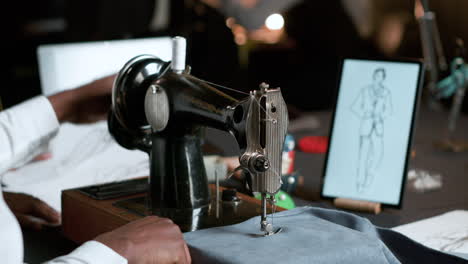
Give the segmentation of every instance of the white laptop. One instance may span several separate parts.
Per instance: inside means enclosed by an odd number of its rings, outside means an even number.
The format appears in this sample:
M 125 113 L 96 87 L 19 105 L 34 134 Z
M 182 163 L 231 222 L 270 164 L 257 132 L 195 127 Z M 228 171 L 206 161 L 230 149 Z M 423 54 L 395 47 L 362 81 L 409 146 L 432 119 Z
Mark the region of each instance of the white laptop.
M 118 72 L 128 60 L 138 55 L 145 54 L 150 54 L 155 55 L 168 62 L 171 58 L 172 50 L 171 37 L 156 37 L 154 38 L 146 38 L 122 40 L 104 41 L 42 45 L 38 47 L 37 52 L 42 93 L 48 95 L 80 86 L 105 76 Z

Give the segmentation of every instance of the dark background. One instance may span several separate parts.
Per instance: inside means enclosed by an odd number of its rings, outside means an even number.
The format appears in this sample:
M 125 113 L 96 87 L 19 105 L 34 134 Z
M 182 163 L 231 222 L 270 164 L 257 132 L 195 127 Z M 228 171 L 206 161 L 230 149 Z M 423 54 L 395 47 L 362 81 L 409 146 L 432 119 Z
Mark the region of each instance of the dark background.
M 401 0 L 395 1 L 376 0 L 372 1 L 294 1 L 281 11 L 286 20 L 284 37 L 278 43 L 270 44 L 257 42 L 253 45 L 236 45 L 232 32 L 226 25 L 225 9 L 212 7 L 204 3 L 214 1 L 171 0 L 168 26 L 164 30 L 153 31 L 148 28 L 157 1 L 151 0 L 128 1 L 122 0 L 47 0 L 32 3 L 13 2 L 7 12 L 14 14 L 7 25 L 7 33 L 3 75 L 5 82 L 0 91 L 3 106 L 8 107 L 40 93 L 40 86 L 37 66 L 36 49 L 39 44 L 120 39 L 173 35 L 182 35 L 188 38 L 189 44 L 188 61 L 192 67 L 194 76 L 246 91 L 256 88 L 260 82 L 266 81 L 273 86 L 281 86 L 293 118 L 303 111 L 330 109 L 333 104 L 340 58 L 347 56 L 359 57 L 392 58 L 401 57 L 422 58 L 418 24 L 414 15 L 414 1 Z M 455 38 L 468 39 L 467 17 L 462 10 L 468 10 L 468 2 L 461 0 L 430 1 L 430 7 L 437 15 L 439 29 L 446 57 L 449 61 L 456 55 Z M 386 37 L 391 36 L 387 21 L 398 21 L 400 28 L 400 38 L 390 50 L 387 46 Z M 42 21 L 59 20 L 63 26 L 53 29 L 40 27 Z M 222 0 L 213 2 L 228 3 L 246 2 L 259 3 L 263 1 Z M 238 60 L 240 50 L 248 54 L 248 62 Z M 363 33 L 359 28 L 364 26 L 371 29 Z M 368 20 L 359 22 L 356 18 L 365 16 Z M 356 6 L 354 16 L 348 7 Z M 449 105 L 451 100 L 444 100 L 445 105 Z M 449 73 L 444 71 L 442 77 Z
M 188 38 L 188 62 L 192 67 L 194 75 L 203 79 L 246 91 L 256 88 L 260 82 L 267 81 L 273 86 L 280 86 L 289 108 L 291 120 L 305 112 L 312 111 L 317 112 L 322 124 L 319 130 L 295 134 L 296 140 L 306 135 L 327 136 L 331 108 L 333 104 L 340 58 L 347 56 L 360 57 L 391 58 L 407 57 L 422 58 L 419 28 L 414 13 L 414 1 L 402 0 L 388 0 L 298 1 L 281 12 L 285 18 L 285 36 L 277 43 L 250 42 L 244 46 L 236 44 L 232 31 L 227 27 L 225 12 L 196 0 L 170 0 L 171 8 L 168 27 L 158 31 L 149 30 L 149 24 L 157 1 L 149 0 L 45 0 L 23 2 L 14 0 L 5 11 L 11 15 L 5 27 L 2 77 L 4 81 L 0 89 L 0 95 L 4 107 L 10 107 L 41 92 L 37 66 L 36 47 L 41 44 L 137 38 L 141 37 L 182 35 Z M 445 153 L 435 150 L 431 144 L 443 134 L 446 124 L 446 113 L 429 111 L 422 106 L 422 112 L 418 119 L 415 142 L 416 157 L 409 162 L 411 167 L 443 173 L 443 189 L 434 192 L 418 193 L 407 187 L 402 210 L 386 209 L 379 215 L 361 214 L 377 225 L 390 227 L 432 216 L 454 209 L 467 209 L 467 154 Z M 449 61 L 457 54 L 454 41 L 457 36 L 468 42 L 468 0 L 452 0 L 442 1 L 430 0 L 430 5 L 437 15 L 438 25 L 445 54 Z M 325 155 L 297 152 L 296 167 L 305 178 L 304 186 L 296 193 L 298 205 L 308 204 L 330 208 L 330 203 L 319 200 L 321 170 Z M 37 255 L 44 260 L 67 252 L 76 245 L 68 243 L 60 237 L 54 242 L 44 244 L 44 233 L 24 232 L 26 261 L 38 260 Z M 208 135 L 214 145 L 224 149 L 226 155 L 237 155 L 235 143 L 229 135 L 211 131 Z M 401 31 L 400 38 L 392 48 L 388 48 L 389 22 L 395 20 Z M 466 140 L 467 118 L 463 117 L 459 122 L 457 136 Z M 360 7 L 354 17 L 346 7 L 346 2 L 352 6 L 368 3 L 368 10 Z M 56 29 L 42 29 L 40 21 L 59 21 Z M 364 17 L 365 13 L 368 20 L 358 23 L 356 17 Z M 242 60 L 241 52 L 247 53 L 249 60 Z M 444 100 L 443 105 L 448 108 L 451 100 Z M 465 100 L 465 113 L 468 108 Z M 442 77 L 449 73 L 443 72 Z

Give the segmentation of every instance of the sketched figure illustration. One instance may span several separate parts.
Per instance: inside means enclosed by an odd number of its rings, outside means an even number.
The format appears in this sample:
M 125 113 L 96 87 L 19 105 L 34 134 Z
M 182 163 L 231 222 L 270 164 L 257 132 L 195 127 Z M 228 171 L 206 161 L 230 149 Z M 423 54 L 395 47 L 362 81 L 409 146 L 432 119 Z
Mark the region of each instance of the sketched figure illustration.
M 384 82 L 386 78 L 386 72 L 384 68 L 378 68 L 374 70 L 372 77 L 372 84 L 366 86 L 361 89 L 357 97 L 354 101 L 351 107 L 352 112 L 359 117 L 360 121 L 359 136 L 359 150 L 358 157 L 357 178 L 356 185 L 357 191 L 361 193 L 368 190 L 373 181 L 384 155 L 384 121 L 393 111 L 392 106 L 391 91 L 385 86 Z

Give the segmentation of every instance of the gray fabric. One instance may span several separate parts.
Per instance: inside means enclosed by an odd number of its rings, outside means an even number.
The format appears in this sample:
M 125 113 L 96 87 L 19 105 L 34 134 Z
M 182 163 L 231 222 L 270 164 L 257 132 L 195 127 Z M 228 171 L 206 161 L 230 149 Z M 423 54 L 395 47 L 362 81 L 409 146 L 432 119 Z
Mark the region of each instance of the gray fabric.
M 213 228 L 183 234 L 189 245 L 193 263 L 283 263 L 416 263 L 467 263 L 463 259 L 427 248 L 392 230 L 375 227 L 367 219 L 348 213 L 340 211 L 308 207 L 302 207 L 275 214 L 274 225 L 283 227 L 283 232 L 273 236 L 267 237 L 259 236 L 259 216 L 236 225 Z
M 450 254 L 457 256 L 466 260 L 468 260 L 468 254 L 455 252 L 450 252 Z

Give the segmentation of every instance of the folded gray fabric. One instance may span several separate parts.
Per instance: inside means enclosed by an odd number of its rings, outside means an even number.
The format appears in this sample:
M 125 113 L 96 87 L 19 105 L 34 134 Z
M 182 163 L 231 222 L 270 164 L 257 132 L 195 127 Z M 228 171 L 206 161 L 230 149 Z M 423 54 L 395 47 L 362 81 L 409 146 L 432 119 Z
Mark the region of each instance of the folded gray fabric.
M 414 263 L 467 263 L 463 259 L 427 248 L 392 230 L 376 227 L 366 219 L 352 214 L 341 211 L 308 207 L 301 207 L 287 211 L 276 213 L 274 219 L 274 225 L 284 228 L 281 233 L 267 237 L 262 237 L 259 229 L 260 219 L 256 217 L 239 224 L 202 230 L 183 234 L 189 245 L 193 263 L 253 263 L 257 264 L 264 263 Z

